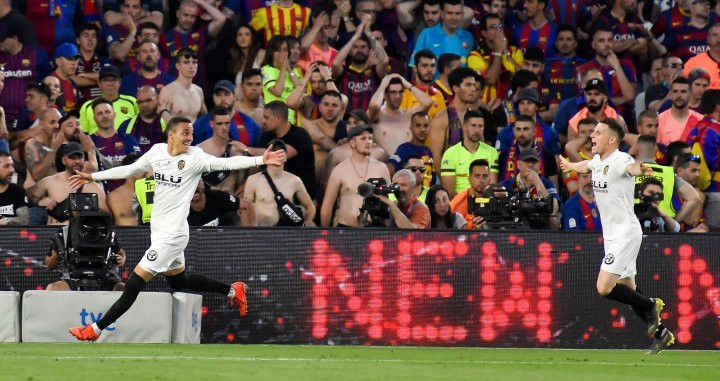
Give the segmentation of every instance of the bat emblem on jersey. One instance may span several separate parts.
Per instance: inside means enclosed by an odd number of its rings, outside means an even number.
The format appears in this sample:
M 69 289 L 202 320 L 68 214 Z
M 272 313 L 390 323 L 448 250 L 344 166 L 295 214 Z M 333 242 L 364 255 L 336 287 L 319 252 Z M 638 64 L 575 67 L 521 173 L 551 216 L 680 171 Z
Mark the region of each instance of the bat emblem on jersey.
M 613 254 L 609 253 L 605 256 L 604 261 L 604 263 L 608 265 L 612 264 L 613 263 L 615 259 Z
M 182 170 L 185 166 L 185 162 L 184 160 L 180 160 L 177 165 L 179 170 Z
M 607 174 L 609 170 L 609 166 L 605 166 L 603 169 L 603 175 L 607 175 Z

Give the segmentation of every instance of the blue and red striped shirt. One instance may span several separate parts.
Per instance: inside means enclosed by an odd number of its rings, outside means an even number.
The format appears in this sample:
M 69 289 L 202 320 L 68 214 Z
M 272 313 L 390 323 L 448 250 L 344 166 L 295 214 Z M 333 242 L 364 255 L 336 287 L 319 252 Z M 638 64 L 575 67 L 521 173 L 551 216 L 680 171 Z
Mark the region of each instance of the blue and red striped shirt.
M 679 6 L 677 3 L 672 8 L 661 12 L 658 19 L 653 26 L 651 30 L 652 35 L 657 38 L 663 35 L 668 31 L 686 24 L 690 22 L 690 15 L 685 13 Z
M 346 65 L 342 75 L 335 81 L 340 84 L 337 86 L 340 92 L 348 97 L 348 110 L 359 108 L 367 111 L 369 106 L 370 99 L 378 87 L 380 80 L 374 68 L 374 66 L 365 68 L 364 70 L 359 71 L 351 65 Z
M 683 23 L 681 26 L 670 29 L 666 31 L 663 43 L 672 56 L 676 56 L 685 62 L 696 55 L 706 52 L 709 48 L 707 41 L 708 32 L 711 24 L 707 25 L 702 29 Z
M 544 80 L 546 85 L 550 90 L 552 99 L 560 99 L 560 101 L 576 97 L 578 93 L 579 89 L 578 79 L 579 73 L 578 69 L 580 65 L 586 62 L 586 60 L 576 55 L 569 58 L 557 55 L 546 60 L 544 74 Z
M 42 49 L 36 46 L 28 45 L 24 45 L 18 54 L 12 55 L 4 52 L 0 52 L 0 70 L 4 71 L 5 78 L 4 83 L 4 88 L 0 96 L 0 105 L 4 108 L 6 120 L 10 127 L 13 120 L 17 119 L 20 113 L 21 108 L 25 107 L 25 97 L 28 83 L 33 82 L 38 82 L 48 74 L 50 73 L 51 69 L 47 55 Z
M 702 148 L 703 158 L 712 176 L 717 174 L 720 169 L 720 122 L 716 120 L 711 116 L 707 116 L 700 121 L 690 132 L 688 136 L 688 143 L 691 147 L 697 141 Z M 711 179 L 710 186 L 704 191 L 709 192 L 720 192 L 720 183 L 714 179 Z
M 544 51 L 546 56 L 552 56 L 555 52 L 555 42 L 557 31 L 557 26 L 553 23 L 548 21 L 545 25 L 536 30 L 532 28 L 529 21 L 528 21 L 516 27 L 515 32 L 515 38 L 518 48 L 524 51 L 530 47 L 537 47 Z
M 173 28 L 161 34 L 160 41 L 160 48 L 164 57 L 170 57 L 169 74 L 177 76 L 175 65 L 179 51 L 185 48 L 192 50 L 197 54 L 198 62 L 198 70 L 193 82 L 202 88 L 205 93 L 209 91 L 205 69 L 205 54 L 209 37 L 208 24 L 205 25 L 189 33 L 182 33 Z
M 554 22 L 559 25 L 567 25 L 576 27 L 579 25 L 583 25 L 584 21 L 588 19 L 589 15 L 589 8 L 585 7 L 585 0 L 549 0 L 549 11 L 553 13 L 555 17 Z

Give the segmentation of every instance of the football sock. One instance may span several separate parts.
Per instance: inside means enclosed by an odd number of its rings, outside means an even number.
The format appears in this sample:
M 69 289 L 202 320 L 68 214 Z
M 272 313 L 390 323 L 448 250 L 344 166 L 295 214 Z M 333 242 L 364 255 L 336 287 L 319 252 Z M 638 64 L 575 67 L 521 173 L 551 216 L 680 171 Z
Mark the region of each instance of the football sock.
M 100 319 L 93 328 L 97 327 L 98 329 L 103 330 L 113 323 L 129 309 L 135 301 L 138 295 L 147 284 L 140 276 L 133 272 L 126 281 L 124 291 L 120 297 Z
M 653 300 L 637 292 L 626 285 L 617 283 L 608 295 L 604 296 L 609 299 L 640 308 L 643 311 L 647 311 L 655 306 Z
M 172 276 L 165 276 L 169 284 L 174 291 L 178 291 L 184 289 L 186 289 L 203 292 L 213 292 L 228 295 L 231 289 L 230 285 L 220 282 L 202 275 L 186 275 L 186 271 Z
M 636 314 L 642 321 L 647 323 L 647 320 L 646 311 L 644 311 L 637 306 L 632 304 L 632 308 Z M 655 332 L 654 337 L 659 339 L 662 335 L 665 329 L 666 329 L 663 324 L 660 324 L 657 331 Z M 644 295 L 640 289 L 636 287 L 635 291 L 640 294 Z

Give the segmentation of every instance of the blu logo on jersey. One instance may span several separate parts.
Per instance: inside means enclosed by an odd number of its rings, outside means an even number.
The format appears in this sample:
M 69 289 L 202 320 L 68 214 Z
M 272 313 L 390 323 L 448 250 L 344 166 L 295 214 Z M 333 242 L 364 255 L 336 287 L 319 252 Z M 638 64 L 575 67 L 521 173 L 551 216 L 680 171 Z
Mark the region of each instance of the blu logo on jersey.
M 181 183 L 182 179 L 182 177 L 176 177 L 172 175 L 166 175 L 161 173 L 155 172 L 154 176 L 156 181 L 159 181 L 169 183 L 177 184 Z

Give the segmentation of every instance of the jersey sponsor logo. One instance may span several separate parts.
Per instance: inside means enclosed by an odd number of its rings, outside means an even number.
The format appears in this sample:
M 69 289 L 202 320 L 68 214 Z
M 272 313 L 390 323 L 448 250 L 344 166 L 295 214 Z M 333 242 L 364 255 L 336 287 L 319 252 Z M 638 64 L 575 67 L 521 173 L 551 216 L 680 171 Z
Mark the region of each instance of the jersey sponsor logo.
M 150 261 L 155 261 L 157 258 L 157 252 L 154 250 L 149 250 L 146 254 L 146 258 Z
M 177 186 L 181 183 L 182 179 L 180 176 L 176 177 L 172 175 L 168 175 L 161 173 L 155 172 L 154 176 L 156 181 L 160 184 L 173 186 Z
M 178 169 L 181 170 L 185 167 L 185 162 L 184 160 L 180 160 L 177 164 Z
M 129 111 L 130 110 L 126 107 L 121 107 L 120 110 L 123 114 L 127 114 Z
M 348 82 L 348 89 L 354 92 L 357 93 L 367 92 L 371 90 L 371 81 L 372 80 L 368 79 L 366 81 L 362 82 L 358 82 L 352 81 Z
M 592 184 L 594 191 L 603 193 L 607 193 L 607 182 L 603 181 L 597 181 L 593 180 L 592 183 Z
M 22 65 L 25 66 L 30 66 L 31 64 L 31 63 L 30 59 L 22 59 L 21 62 Z
M 569 227 L 571 228 L 575 228 L 577 225 L 576 220 L 574 218 L 570 218 L 568 222 Z
M 603 261 L 606 265 L 610 265 L 610 264 L 614 263 L 615 258 L 613 254 L 611 253 L 607 253 Z
M 699 46 L 695 46 L 693 45 L 688 48 L 689 51 L 694 54 L 699 54 L 707 52 L 709 50 L 709 46 L 707 45 Z
M 5 74 L 5 78 L 28 78 L 33 76 L 33 74 L 32 70 L 27 69 L 25 70 L 8 70 L 4 72 Z

